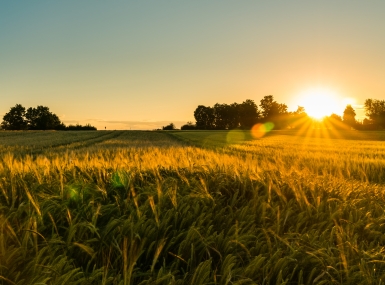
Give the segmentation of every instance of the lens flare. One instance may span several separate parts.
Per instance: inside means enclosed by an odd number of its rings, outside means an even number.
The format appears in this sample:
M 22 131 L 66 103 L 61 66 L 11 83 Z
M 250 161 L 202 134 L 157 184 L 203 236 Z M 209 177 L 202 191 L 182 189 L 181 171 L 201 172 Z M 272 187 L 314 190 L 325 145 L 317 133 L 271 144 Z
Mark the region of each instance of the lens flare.
M 261 124 L 259 123 L 253 126 L 251 130 L 251 133 L 254 138 L 261 138 L 269 132 L 274 128 L 274 123 L 270 122 L 266 122 L 268 123 Z

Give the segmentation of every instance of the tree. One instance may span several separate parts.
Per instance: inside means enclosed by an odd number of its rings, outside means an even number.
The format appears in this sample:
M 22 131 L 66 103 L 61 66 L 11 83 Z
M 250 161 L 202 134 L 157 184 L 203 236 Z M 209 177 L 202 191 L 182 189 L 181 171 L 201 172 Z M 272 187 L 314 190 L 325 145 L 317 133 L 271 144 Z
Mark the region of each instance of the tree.
M 266 95 L 268 96 L 264 96 L 264 98 L 260 100 L 260 106 L 262 110 L 262 115 L 264 120 L 267 120 L 272 117 L 273 114 L 276 108 L 275 108 L 274 104 L 276 104 L 276 102 L 274 100 L 273 95 Z
M 243 102 L 243 103 L 238 105 L 239 115 L 239 123 L 241 128 L 246 129 L 250 129 L 257 123 L 260 116 L 259 109 L 258 111 L 258 107 L 256 104 L 253 100 L 248 99 Z
M 295 129 L 299 129 L 306 128 L 310 127 L 311 123 L 311 121 L 305 110 L 305 108 L 301 106 L 298 106 L 296 111 L 292 112 L 291 111 L 289 123 L 291 128 Z
M 195 125 L 190 121 L 188 122 L 180 128 L 182 129 L 180 130 L 194 130 L 196 129 L 196 125 Z
M 74 125 L 64 126 L 64 124 L 63 123 L 64 129 L 60 128 L 60 130 L 78 131 L 85 130 L 97 130 L 97 128 L 89 124 L 83 125 L 85 126 L 78 124 Z
M 343 124 L 341 116 L 338 115 L 334 113 L 333 113 L 329 116 L 324 117 L 323 122 L 323 123 L 326 128 L 333 129 L 346 129 L 346 125 L 344 124 Z
M 208 107 L 201 105 L 198 106 L 194 112 L 194 116 L 196 120 L 196 129 L 212 129 L 225 130 L 238 128 L 251 129 L 252 126 L 257 123 L 260 115 L 258 107 L 253 100 L 248 99 L 240 104 L 235 102 L 231 104 L 221 104 L 217 103 L 212 107 Z
M 227 129 L 232 129 L 239 128 L 240 126 L 240 122 L 242 114 L 241 111 L 241 105 L 235 102 L 230 105 L 226 105 L 227 117 L 228 115 L 227 124 Z
M 11 108 L 9 112 L 4 115 L 3 120 L 1 124 L 2 128 L 8 130 L 27 130 L 25 129 L 34 130 L 63 130 L 66 128 L 57 115 L 50 112 L 48 107 L 41 106 L 37 106 L 37 108 L 29 108 L 26 110 L 21 104 L 17 104 Z
M 334 113 L 332 113 L 329 117 L 329 118 L 338 122 L 342 122 L 342 120 L 341 116 L 338 115 Z
M 5 114 L 3 118 L 3 122 L 1 123 L 1 127 L 6 130 L 23 130 L 27 129 L 28 125 L 25 119 L 25 114 L 26 112 L 24 107 L 20 104 L 17 104 L 13 107 L 11 107 L 9 112 Z
M 376 128 L 376 127 L 373 123 L 373 121 L 367 118 L 364 118 L 361 125 L 360 126 L 362 130 L 375 130 Z
M 164 130 L 175 130 L 176 128 L 174 124 L 172 123 L 168 124 L 170 125 L 164 126 L 161 128 Z
M 356 127 L 356 118 L 355 120 L 356 113 L 352 106 L 351 105 L 347 105 L 343 113 L 343 122 L 348 126 L 354 128 Z
M 58 129 L 60 128 L 62 124 L 60 120 L 57 115 L 50 112 L 48 107 L 40 106 L 38 106 L 35 108 L 30 107 L 25 114 L 26 119 L 28 126 L 29 130 L 53 130 Z
M 288 125 L 289 121 L 289 113 L 287 112 L 287 108 L 288 108 L 286 104 L 281 104 L 275 101 L 273 95 L 266 95 L 260 102 L 260 106 L 262 110 L 263 120 L 266 122 L 273 122 L 275 126 L 275 128 L 279 129 L 283 128 Z
M 208 107 L 201 105 L 199 105 L 194 112 L 194 115 L 196 122 L 197 129 L 209 130 L 214 128 L 214 121 L 215 117 L 214 114 L 214 110 L 212 107 Z
M 215 118 L 214 123 L 216 129 L 222 130 L 233 129 L 239 126 L 239 122 L 237 120 L 238 115 L 237 112 L 237 105 L 239 104 L 233 103 L 232 105 L 216 103 L 213 108 L 214 110 L 214 114 Z
M 385 128 L 385 100 L 367 99 L 366 98 L 364 105 L 366 116 L 368 116 L 370 120 L 372 125 L 377 128 Z

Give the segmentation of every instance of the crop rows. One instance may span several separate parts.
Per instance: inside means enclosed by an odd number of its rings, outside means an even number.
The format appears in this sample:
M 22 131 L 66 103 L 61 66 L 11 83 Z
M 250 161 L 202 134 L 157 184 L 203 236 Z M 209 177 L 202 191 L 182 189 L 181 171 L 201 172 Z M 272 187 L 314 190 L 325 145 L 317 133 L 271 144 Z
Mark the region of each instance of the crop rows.
M 249 133 L 207 132 L 127 132 L 112 132 L 100 137 L 105 132 L 92 132 L 51 147 L 27 137 L 46 133 L 22 133 L 25 137 L 24 143 L 14 144 L 11 150 L 2 152 L 0 163 L 0 278 L 0 284 L 381 284 L 385 276 L 384 244 L 385 218 L 385 202 L 383 180 L 384 148 L 379 141 L 343 140 L 312 137 L 306 138 L 279 133 L 259 139 L 253 139 Z M 14 135 L 0 135 L 0 148 L 7 149 L 5 139 Z M 40 149 L 45 146 L 40 152 L 29 154 L 24 148 Z M 60 135 L 52 131 L 51 136 Z

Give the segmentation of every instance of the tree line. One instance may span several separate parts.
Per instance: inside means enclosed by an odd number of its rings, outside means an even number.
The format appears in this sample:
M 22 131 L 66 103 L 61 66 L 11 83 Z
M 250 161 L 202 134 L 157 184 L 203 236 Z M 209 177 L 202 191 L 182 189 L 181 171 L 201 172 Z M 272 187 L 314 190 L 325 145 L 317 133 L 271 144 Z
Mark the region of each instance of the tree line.
M 59 118 L 56 114 L 50 112 L 49 108 L 44 106 L 38 106 L 35 108 L 31 107 L 27 109 L 20 104 L 16 104 L 15 106 L 10 108 L 10 111 L 3 116 L 3 120 L 0 127 L 4 130 L 96 130 L 96 127 L 89 125 L 91 124 L 83 125 L 70 125 L 66 126 Z
M 321 123 L 327 127 L 333 127 L 339 129 L 346 129 L 346 127 L 351 128 L 358 130 L 381 130 L 385 129 L 385 100 L 370 99 L 366 99 L 364 103 L 364 108 L 366 117 L 361 121 L 356 120 L 356 113 L 354 109 L 351 105 L 347 105 L 343 112 L 342 117 L 336 114 L 332 114 L 329 116 L 325 117 Z
M 306 112 L 305 107 L 299 106 L 295 112 L 289 112 L 286 104 L 280 103 L 275 100 L 273 95 L 267 95 L 260 100 L 259 106 L 253 100 L 248 99 L 241 103 L 223 104 L 216 103 L 213 107 L 209 106 L 199 105 L 194 112 L 195 123 L 189 122 L 181 127 L 182 130 L 191 130 L 195 129 L 202 130 L 218 130 L 241 129 L 251 129 L 255 124 L 268 122 L 273 124 L 275 129 L 296 129 L 313 126 L 317 123 L 317 127 L 340 129 L 372 130 L 385 129 L 385 100 L 367 99 L 364 104 L 366 118 L 362 121 L 356 121 L 356 113 L 354 109 L 351 105 L 347 105 L 343 113 L 342 117 L 334 113 L 329 116 L 324 117 L 321 122 L 311 119 Z M 174 123 L 162 128 L 166 130 L 175 129 Z
M 253 100 L 248 99 L 241 103 L 223 104 L 216 103 L 213 107 L 201 105 L 198 106 L 194 112 L 194 116 L 196 120 L 196 128 L 199 129 L 213 130 L 215 129 L 220 130 L 240 128 L 243 129 L 249 129 L 257 123 L 262 122 L 273 122 L 277 130 L 285 127 L 295 117 L 303 110 L 301 109 L 296 112 L 287 112 L 287 105 L 276 102 L 271 94 L 263 98 L 260 102 L 260 109 Z

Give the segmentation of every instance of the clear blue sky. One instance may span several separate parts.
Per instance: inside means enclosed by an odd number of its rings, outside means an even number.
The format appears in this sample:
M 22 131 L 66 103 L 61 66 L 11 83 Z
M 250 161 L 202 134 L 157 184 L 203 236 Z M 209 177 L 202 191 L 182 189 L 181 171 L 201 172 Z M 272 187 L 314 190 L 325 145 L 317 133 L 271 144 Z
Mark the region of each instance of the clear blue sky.
M 30 107 L 46 105 L 66 123 L 90 123 L 100 128 L 106 126 L 110 129 L 152 129 L 174 121 L 177 125 L 193 119 L 193 112 L 199 104 L 229 103 L 252 99 L 258 103 L 263 96 L 271 94 L 281 103 L 286 103 L 292 111 L 300 104 L 299 95 L 312 88 L 322 88 L 333 91 L 339 99 L 354 98 L 357 109 L 368 98 L 385 99 L 385 1 L 326 0 L 319 1 L 120 1 L 12 1 L 0 2 L 0 117 L 17 103 Z

